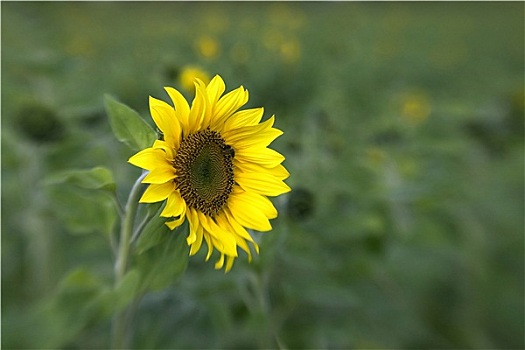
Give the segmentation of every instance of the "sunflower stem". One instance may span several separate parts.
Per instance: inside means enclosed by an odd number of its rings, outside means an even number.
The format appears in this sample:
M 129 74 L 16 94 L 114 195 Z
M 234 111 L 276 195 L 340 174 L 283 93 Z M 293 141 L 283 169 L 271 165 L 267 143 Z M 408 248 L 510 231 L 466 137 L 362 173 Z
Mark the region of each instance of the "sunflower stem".
M 131 245 L 130 242 L 133 231 L 134 223 L 139 201 L 139 197 L 141 193 L 141 182 L 147 174 L 145 171 L 135 182 L 130 192 L 123 215 L 119 242 L 117 256 L 114 269 L 115 273 L 115 287 L 121 282 L 127 271 Z M 131 314 L 127 308 L 118 312 L 113 319 L 112 328 L 112 349 L 121 349 L 126 347 L 126 325 L 131 324 L 131 320 L 127 320 L 126 316 Z

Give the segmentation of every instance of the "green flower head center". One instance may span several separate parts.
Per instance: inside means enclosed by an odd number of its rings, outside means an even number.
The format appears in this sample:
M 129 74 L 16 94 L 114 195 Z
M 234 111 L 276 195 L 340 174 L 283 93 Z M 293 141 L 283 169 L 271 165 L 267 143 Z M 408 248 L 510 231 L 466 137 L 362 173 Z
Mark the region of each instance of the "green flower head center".
M 225 205 L 231 193 L 234 182 L 233 171 L 233 163 L 234 151 L 224 140 L 218 132 L 207 129 L 184 137 L 174 160 L 174 166 L 177 176 L 174 181 L 187 205 L 201 212 L 210 217 L 217 215 Z

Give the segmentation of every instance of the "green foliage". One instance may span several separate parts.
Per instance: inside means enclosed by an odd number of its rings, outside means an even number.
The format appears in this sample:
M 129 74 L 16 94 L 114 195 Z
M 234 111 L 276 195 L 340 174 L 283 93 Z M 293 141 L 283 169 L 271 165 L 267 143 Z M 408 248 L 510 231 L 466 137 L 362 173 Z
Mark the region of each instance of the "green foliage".
M 68 170 L 54 175 L 47 179 L 47 185 L 58 185 L 66 183 L 75 185 L 81 188 L 92 190 L 103 190 L 111 192 L 115 192 L 116 186 L 111 171 L 105 167 L 100 166 L 87 170 Z
M 64 187 L 56 188 L 50 191 L 50 198 L 61 203 L 75 203 L 75 205 L 60 205 L 56 208 L 49 209 L 66 225 L 69 233 L 74 234 L 87 234 L 97 232 L 102 233 L 107 237 L 113 232 L 117 218 L 117 212 L 113 202 L 110 197 L 103 193 L 88 193 L 72 186 Z
M 155 217 L 142 234 L 137 246 L 138 248 L 138 254 L 135 259 L 136 263 L 136 268 L 139 270 L 141 278 L 141 290 L 146 291 L 159 291 L 176 282 L 178 278 L 182 276 L 188 265 L 188 257 L 189 249 L 185 240 L 187 229 L 180 228 L 173 232 L 168 229 L 164 224 L 165 219 L 157 219 L 160 217 Z
M 68 170 L 59 172 L 51 175 L 42 182 L 48 188 L 50 195 L 58 203 L 66 203 L 66 205 L 60 205 L 59 208 L 55 208 L 56 214 L 66 225 L 70 233 L 82 234 L 91 233 L 96 231 L 101 232 L 108 236 L 112 233 L 117 216 L 117 212 L 115 208 L 115 201 L 111 199 L 115 197 L 116 186 L 111 170 L 101 166 L 85 170 Z M 69 205 L 72 201 L 76 205 Z
M 160 244 L 164 237 L 169 234 L 169 230 L 165 223 L 167 218 L 159 217 L 163 207 L 160 205 L 158 205 L 162 203 L 156 203 L 154 204 L 148 205 L 145 216 L 149 219 L 149 221 L 144 228 L 137 241 L 135 246 L 135 250 L 137 254 L 141 254 L 155 246 Z
M 139 285 L 141 276 L 137 270 L 129 270 L 126 274 L 122 280 L 115 288 L 113 292 L 115 296 L 115 310 L 121 311 L 132 302 L 136 298 L 139 293 Z
M 18 346 L 22 348 L 59 348 L 71 342 L 84 330 L 88 328 L 94 322 L 110 315 L 114 311 L 113 306 L 116 299 L 113 294 L 109 299 L 110 294 L 105 288 L 103 283 L 93 272 L 83 268 L 79 268 L 66 275 L 58 286 L 54 294 L 41 302 L 36 308 L 31 311 L 31 317 L 27 323 L 16 325 L 22 328 L 28 327 L 33 330 L 31 337 L 21 339 Z M 10 332 L 22 331 L 15 326 Z
M 138 238 L 133 244 L 134 262 L 134 266 L 138 271 L 140 275 L 140 289 L 142 294 L 149 290 L 158 291 L 176 282 L 178 278 L 182 276 L 187 267 L 189 249 L 186 243 L 185 237 L 188 230 L 187 224 L 184 224 L 172 232 L 165 224 L 167 219 L 159 215 L 163 209 L 162 203 L 148 204 L 143 214 L 147 222 L 143 228 Z
M 138 151 L 151 146 L 156 139 L 156 135 L 153 129 L 142 118 L 138 113 L 129 107 L 117 101 L 109 95 L 105 95 L 105 106 L 113 132 L 117 139 L 125 144 L 134 151 Z

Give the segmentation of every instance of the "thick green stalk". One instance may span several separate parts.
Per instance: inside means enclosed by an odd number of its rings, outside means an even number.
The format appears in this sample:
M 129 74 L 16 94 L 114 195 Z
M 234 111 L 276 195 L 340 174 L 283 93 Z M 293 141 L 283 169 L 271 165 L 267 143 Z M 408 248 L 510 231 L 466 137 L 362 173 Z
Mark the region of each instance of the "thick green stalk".
M 119 284 L 125 275 L 127 271 L 131 245 L 131 238 L 133 231 L 134 223 L 138 205 L 139 197 L 141 194 L 141 182 L 148 173 L 143 173 L 135 182 L 130 192 L 122 220 L 119 244 L 115 266 L 115 285 Z M 130 324 L 130 320 L 126 320 L 126 317 L 129 313 L 127 309 L 117 312 L 113 320 L 112 329 L 112 349 L 120 349 L 125 348 L 126 338 L 126 325 Z

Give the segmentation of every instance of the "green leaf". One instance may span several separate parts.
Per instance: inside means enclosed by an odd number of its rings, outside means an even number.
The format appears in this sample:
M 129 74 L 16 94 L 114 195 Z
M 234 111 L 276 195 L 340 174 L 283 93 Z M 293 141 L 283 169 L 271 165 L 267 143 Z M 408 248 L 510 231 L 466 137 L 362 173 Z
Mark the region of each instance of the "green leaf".
M 162 217 L 159 215 L 163 207 L 164 206 L 159 206 L 155 203 L 153 204 L 149 204 L 149 207 L 147 211 L 147 215 L 153 215 L 152 219 L 149 222 L 144 228 L 138 240 L 137 239 L 136 250 L 137 254 L 141 254 L 146 251 L 150 249 L 161 242 L 164 236 L 170 232 L 169 228 L 164 223 L 169 219 Z
M 94 272 L 84 267 L 80 267 L 71 272 L 61 280 L 56 291 L 42 301 L 35 309 L 30 327 L 35 330 L 32 334 L 29 345 L 38 344 L 37 348 L 65 348 L 71 342 L 89 325 L 101 322 L 103 316 L 107 318 L 110 314 L 102 315 L 94 306 L 93 302 L 98 299 L 103 291 L 108 288 Z
M 148 250 L 141 254 L 136 256 L 136 268 L 140 271 L 141 277 L 141 289 L 157 291 L 162 289 L 175 282 L 184 272 L 187 266 L 189 256 L 188 251 L 189 249 L 185 239 L 187 230 L 187 225 L 185 225 L 175 231 L 166 230 L 159 231 L 160 238 L 155 245 Z
M 101 282 L 93 272 L 83 267 L 79 267 L 72 271 L 62 279 L 59 286 L 61 291 L 66 290 L 95 290 L 101 286 Z
M 55 204 L 50 210 L 55 213 L 57 217 L 65 226 L 70 234 L 80 235 L 98 232 L 108 235 L 112 232 L 117 219 L 117 212 L 115 209 L 115 204 L 110 197 L 103 192 L 88 193 L 74 186 L 69 185 L 67 186 L 55 186 L 49 194 Z
M 134 151 L 138 151 L 152 146 L 152 145 L 156 139 L 156 133 L 142 118 L 138 113 L 129 107 L 117 101 L 108 95 L 105 95 L 105 107 L 109 118 L 110 124 L 114 134 L 118 140 L 124 143 Z
M 95 168 L 84 170 L 68 170 L 51 176 L 44 182 L 48 185 L 52 185 L 64 183 L 69 183 L 85 189 L 94 190 L 103 190 L 111 192 L 115 192 L 116 185 L 111 171 L 104 167 L 93 167 Z
M 117 216 L 114 199 L 116 186 L 112 173 L 109 169 L 102 167 L 95 167 L 95 168 L 84 170 L 67 170 L 50 176 L 44 180 L 44 185 L 48 185 L 49 195 L 55 204 L 51 209 L 67 227 L 69 232 L 75 234 L 87 234 L 96 231 L 102 232 L 109 235 L 112 232 Z
M 116 299 L 115 310 L 120 310 L 124 309 L 127 305 L 133 301 L 137 294 L 140 280 L 140 276 L 138 270 L 132 270 L 127 272 L 123 279 L 119 282 L 114 291 Z

